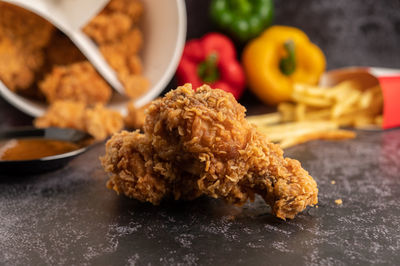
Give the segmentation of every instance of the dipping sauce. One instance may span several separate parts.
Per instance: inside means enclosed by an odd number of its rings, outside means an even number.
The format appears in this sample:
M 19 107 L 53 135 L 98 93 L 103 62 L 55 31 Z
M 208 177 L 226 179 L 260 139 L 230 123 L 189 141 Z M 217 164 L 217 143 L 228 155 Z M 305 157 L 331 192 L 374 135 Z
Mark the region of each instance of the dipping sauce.
M 81 146 L 72 142 L 39 138 L 23 138 L 19 139 L 13 139 L 2 141 L 0 143 L 0 160 L 6 161 L 15 160 L 31 160 L 60 154 L 65 153 L 79 149 Z

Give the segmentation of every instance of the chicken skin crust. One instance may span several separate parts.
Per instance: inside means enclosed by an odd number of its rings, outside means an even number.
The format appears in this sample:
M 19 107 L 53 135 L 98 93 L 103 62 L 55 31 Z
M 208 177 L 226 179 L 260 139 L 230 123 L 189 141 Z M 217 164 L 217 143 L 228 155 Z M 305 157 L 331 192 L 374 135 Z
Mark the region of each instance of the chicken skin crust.
M 179 199 L 191 200 L 204 194 L 216 198 L 221 198 L 231 204 L 242 205 L 249 199 L 254 200 L 255 194 L 259 194 L 271 207 L 273 214 L 281 219 L 294 218 L 296 214 L 302 211 L 309 205 L 317 204 L 318 191 L 316 182 L 301 166 L 297 160 L 283 157 L 283 152 L 279 146 L 268 141 L 267 137 L 257 131 L 257 128 L 245 119 L 245 108 L 238 103 L 231 94 L 205 85 L 194 91 L 189 83 L 166 94 L 164 98 L 156 100 L 148 107 L 144 129 L 144 133 L 123 131 L 114 135 L 106 144 L 106 153 L 101 159 L 104 169 L 112 175 L 106 185 L 117 192 L 136 199 L 157 204 L 165 197 L 172 197 Z

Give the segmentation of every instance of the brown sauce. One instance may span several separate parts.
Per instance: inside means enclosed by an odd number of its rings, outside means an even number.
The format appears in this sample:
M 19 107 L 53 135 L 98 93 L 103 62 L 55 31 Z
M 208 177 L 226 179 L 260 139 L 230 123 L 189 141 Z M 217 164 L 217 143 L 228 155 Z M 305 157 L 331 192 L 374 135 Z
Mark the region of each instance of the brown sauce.
M 25 138 L 21 139 L 12 139 L 0 142 L 0 160 L 6 161 L 13 160 L 29 160 L 42 158 L 59 154 L 65 153 L 79 149 L 82 147 L 72 142 L 64 141 L 47 139 L 35 138 Z

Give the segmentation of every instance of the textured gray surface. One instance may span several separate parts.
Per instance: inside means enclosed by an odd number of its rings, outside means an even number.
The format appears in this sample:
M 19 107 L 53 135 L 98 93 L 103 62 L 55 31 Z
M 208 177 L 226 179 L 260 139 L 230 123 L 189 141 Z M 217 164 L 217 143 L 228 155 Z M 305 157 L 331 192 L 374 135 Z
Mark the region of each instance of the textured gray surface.
M 400 68 L 400 0 L 351 0 L 353 1 L 343 0 L 328 1 L 308 0 L 299 1 L 293 0 L 282 0 L 276 1 L 277 7 L 277 23 L 299 27 L 309 35 L 310 39 L 320 46 L 325 53 L 328 62 L 327 66 L 329 69 L 347 66 L 375 66 Z
M 320 191 L 318 208 L 309 209 L 294 219 L 284 222 L 269 215 L 269 209 L 259 198 L 241 208 L 230 206 L 218 200 L 204 198 L 189 202 L 167 202 L 157 207 L 118 196 L 105 188 L 106 177 L 97 158 L 104 152 L 103 145 L 98 145 L 59 171 L 38 176 L 25 177 L 21 179 L 3 178 L 0 185 L 0 261 L 13 265 L 95 264 L 99 265 L 148 264 L 194 265 L 199 264 L 235 264 L 262 265 L 268 262 L 272 265 L 284 264 L 359 265 L 374 263 L 395 265 L 400 263 L 400 207 L 398 203 L 400 196 L 400 130 L 381 133 L 373 132 L 360 132 L 356 140 L 336 142 L 317 141 L 289 149 L 285 154 L 299 159 L 303 165 L 317 180 Z M 334 199 L 343 199 L 343 205 L 336 205 Z M 331 180 L 335 180 L 336 184 L 331 184 Z

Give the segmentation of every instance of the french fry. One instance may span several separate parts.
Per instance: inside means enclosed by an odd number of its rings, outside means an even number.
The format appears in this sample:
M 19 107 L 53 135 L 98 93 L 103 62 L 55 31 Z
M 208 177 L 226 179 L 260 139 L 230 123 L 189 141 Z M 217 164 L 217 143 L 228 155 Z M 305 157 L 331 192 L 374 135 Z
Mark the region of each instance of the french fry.
M 287 122 L 294 121 L 295 119 L 294 113 L 295 107 L 295 105 L 290 103 L 282 103 L 278 105 L 278 111 L 281 113 L 282 117 L 282 122 Z
M 317 97 L 321 97 L 326 98 L 326 92 L 325 90 L 329 88 L 324 88 L 313 86 L 303 84 L 299 84 L 299 83 L 294 85 L 294 91 L 296 91 L 300 94 L 305 94 L 309 96 Z
M 373 100 L 367 110 L 370 114 L 377 115 L 382 114 L 383 106 L 383 96 L 381 92 L 381 91 L 374 90 L 373 96 L 374 102 Z
M 361 95 L 361 97 L 359 103 L 359 107 L 362 109 L 364 109 L 370 106 L 373 100 L 373 97 L 375 93 L 375 88 L 377 87 L 373 87 L 368 89 Z
M 332 119 L 334 121 L 341 127 L 349 127 L 354 126 L 355 122 L 359 116 L 364 114 L 367 111 L 363 110 L 361 110 L 354 108 L 350 108 L 346 113 L 341 115 L 340 117 Z
M 276 124 L 282 121 L 282 114 L 278 112 L 274 112 L 276 113 L 271 113 L 260 115 L 255 116 L 251 116 L 247 117 L 247 120 L 251 123 L 258 125 L 267 125 Z
M 305 104 L 301 103 L 299 103 L 295 108 L 295 117 L 296 121 L 304 121 L 305 119 L 306 110 L 307 106 Z
M 382 126 L 383 122 L 383 116 L 381 115 L 379 115 L 375 117 L 374 122 L 376 125 L 381 126 Z
M 363 128 L 367 128 L 373 126 L 374 122 L 374 117 L 367 114 L 360 114 L 354 118 L 354 127 L 361 129 Z
M 325 131 L 339 128 L 338 127 L 338 124 L 332 121 L 312 121 L 314 122 L 306 121 L 302 122 L 296 122 L 274 125 L 266 127 L 259 127 L 259 131 L 260 131 L 267 135 L 271 142 L 278 142 L 282 140 L 287 138 L 291 138 L 310 133 L 320 131 Z
M 296 92 L 293 92 L 292 97 L 293 100 L 299 103 L 302 103 L 308 106 L 315 107 L 327 107 L 331 106 L 333 102 L 331 99 L 327 98 L 319 98 L 311 96 L 300 94 Z
M 310 121 L 315 120 L 329 120 L 331 115 L 332 110 L 329 108 L 325 109 L 322 109 L 318 110 L 310 111 L 305 114 L 306 118 L 304 119 Z
M 360 86 L 361 85 L 357 82 L 353 80 L 347 80 L 349 81 L 344 81 L 338 84 L 332 88 L 327 90 L 326 89 L 326 93 L 327 97 L 332 98 L 336 98 L 334 99 L 340 100 L 346 97 L 346 93 L 351 90 L 359 90 Z
M 352 127 L 364 129 L 375 129 L 382 126 L 382 121 L 383 97 L 380 86 L 376 86 L 361 90 L 361 84 L 354 80 L 348 80 L 338 84 L 331 88 L 325 88 L 301 84 L 295 84 L 293 90 L 292 97 L 293 103 L 286 102 L 278 105 L 278 113 L 264 115 L 248 118 L 249 121 L 259 126 L 259 130 L 267 135 L 271 141 L 279 143 L 284 148 L 285 148 L 311 140 L 318 139 L 343 139 L 355 137 L 355 132 L 346 130 L 340 130 L 339 127 Z
M 335 105 L 332 110 L 331 116 L 333 119 L 336 118 L 345 113 L 350 109 L 352 105 L 359 101 L 361 94 L 361 92 L 356 90 L 352 90 L 354 91 L 349 92 L 347 96 L 348 97 L 344 99 Z
M 348 130 L 330 130 L 328 131 L 318 131 L 305 134 L 292 138 L 288 138 L 281 141 L 279 145 L 284 149 L 290 147 L 307 142 L 313 140 L 321 139 L 322 140 L 337 140 L 350 139 L 355 138 L 356 134 L 355 132 Z

